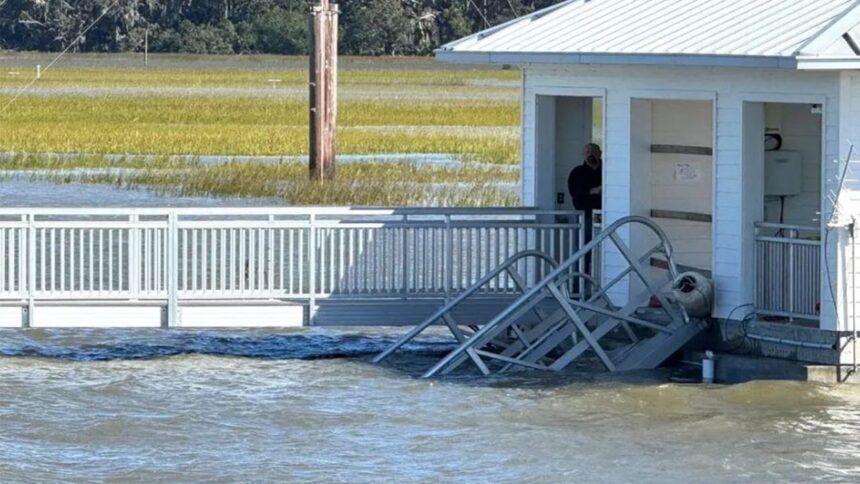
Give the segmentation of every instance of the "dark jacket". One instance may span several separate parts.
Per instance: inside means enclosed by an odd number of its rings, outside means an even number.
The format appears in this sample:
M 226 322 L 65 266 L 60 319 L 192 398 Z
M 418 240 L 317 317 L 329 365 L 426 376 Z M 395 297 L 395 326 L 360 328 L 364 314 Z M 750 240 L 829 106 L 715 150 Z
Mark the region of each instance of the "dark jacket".
M 602 171 L 600 168 L 596 169 L 591 168 L 586 162 L 572 170 L 568 179 L 568 187 L 575 209 L 583 211 L 601 210 L 602 198 L 602 194 L 590 194 L 590 191 L 594 188 L 602 186 Z

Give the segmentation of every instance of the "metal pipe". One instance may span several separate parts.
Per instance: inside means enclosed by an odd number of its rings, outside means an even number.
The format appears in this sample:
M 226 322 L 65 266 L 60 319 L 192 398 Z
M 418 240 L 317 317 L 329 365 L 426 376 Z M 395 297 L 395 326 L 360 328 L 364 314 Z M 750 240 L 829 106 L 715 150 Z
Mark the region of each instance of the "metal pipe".
M 855 250 L 856 245 L 855 232 L 855 222 L 852 216 L 852 221 L 849 227 L 849 231 L 851 247 L 851 312 L 850 312 L 852 320 L 852 344 L 853 372 L 856 373 L 858 364 L 857 357 L 857 328 L 856 305 L 857 304 L 856 297 L 855 265 L 856 261 Z
M 833 349 L 834 345 L 830 345 L 822 343 L 816 343 L 793 340 L 768 336 L 753 334 L 745 334 L 746 337 L 753 340 L 762 341 L 793 346 L 818 349 Z

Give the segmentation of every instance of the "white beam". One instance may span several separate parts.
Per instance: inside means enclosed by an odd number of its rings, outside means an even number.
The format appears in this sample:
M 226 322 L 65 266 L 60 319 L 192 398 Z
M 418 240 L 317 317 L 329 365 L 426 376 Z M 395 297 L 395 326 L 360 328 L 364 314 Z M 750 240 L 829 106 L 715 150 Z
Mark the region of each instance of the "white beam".
M 835 19 L 798 50 L 798 56 L 813 56 L 821 53 L 840 38 L 840 37 L 854 28 L 860 23 L 860 0 L 855 0 L 854 4 L 850 7 L 840 16 Z

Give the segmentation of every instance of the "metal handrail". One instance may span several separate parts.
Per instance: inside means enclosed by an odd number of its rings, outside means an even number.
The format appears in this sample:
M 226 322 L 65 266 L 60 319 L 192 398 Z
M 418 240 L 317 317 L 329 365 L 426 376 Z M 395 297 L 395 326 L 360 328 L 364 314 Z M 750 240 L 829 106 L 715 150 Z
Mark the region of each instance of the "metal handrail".
M 553 268 L 558 267 L 558 263 L 551 256 L 539 251 L 531 250 L 517 253 L 489 272 L 467 289 L 459 294 L 455 299 L 447 303 L 420 324 L 401 337 L 390 347 L 374 358 L 373 363 L 379 363 L 431 326 L 473 295 L 485 285 L 522 260 L 531 257 L 543 260 Z M 526 291 L 524 286 L 521 290 Z
M 821 240 L 809 240 L 796 238 L 782 237 L 757 236 L 755 240 L 765 242 L 771 242 L 781 244 L 803 245 L 816 246 L 821 246 Z
M 560 258 L 554 251 L 572 252 L 582 238 L 581 214 L 574 211 L 547 211 L 529 208 L 449 209 L 357 209 L 337 207 L 151 208 L 0 208 L 0 234 L 8 238 L 6 245 L 0 240 L 0 271 L 7 276 L 0 283 L 0 300 L 130 301 L 155 299 L 172 301 L 169 315 L 176 315 L 176 300 L 256 300 L 293 299 L 309 302 L 309 322 L 314 323 L 319 300 L 335 296 L 370 297 L 455 296 L 458 291 L 473 283 L 472 263 L 488 268 L 519 250 L 539 250 Z M 488 292 L 503 292 L 507 298 L 518 290 L 507 279 Z M 392 260 L 381 267 L 374 265 L 380 256 Z M 562 222 L 552 215 L 568 215 Z
M 815 320 L 820 318 L 813 303 L 820 300 L 818 293 L 820 289 L 820 271 L 815 270 L 818 256 L 814 251 L 820 250 L 823 244 L 820 238 L 804 238 L 803 235 L 820 235 L 820 227 L 762 222 L 754 223 L 755 230 L 777 231 L 776 234 L 755 234 L 756 256 L 754 285 L 755 293 L 755 310 L 758 315 Z M 795 258 L 799 255 L 807 254 L 803 259 Z M 809 260 L 813 260 L 813 265 L 808 265 Z
M 469 342 L 480 342 L 490 331 L 494 330 L 496 325 L 502 323 L 522 306 L 528 303 L 533 297 L 546 290 L 557 290 L 555 286 L 549 287 L 552 283 L 597 247 L 608 238 L 615 237 L 617 230 L 626 225 L 639 224 L 652 230 L 658 237 L 668 262 L 668 270 L 673 280 L 679 275 L 672 256 L 672 249 L 670 241 L 664 231 L 655 223 L 649 219 L 639 216 L 628 216 L 618 220 L 600 232 L 600 234 L 557 267 L 529 290 L 490 321 L 482 327 L 470 338 Z M 461 357 L 472 346 L 461 344 L 460 346 L 440 360 L 436 365 L 422 376 L 428 378 L 434 375 L 454 360 Z M 691 323 L 689 317 L 684 309 L 680 307 L 680 314 L 685 324 Z
M 769 222 L 755 222 L 755 228 L 767 228 L 772 229 L 793 230 L 801 232 L 820 232 L 820 227 L 808 226 L 800 225 L 784 224 Z
M 767 222 L 756 222 L 754 225 L 756 231 L 755 240 L 760 241 L 809 245 L 821 245 L 821 231 L 820 227 Z M 777 231 L 773 235 L 759 233 L 760 230 Z M 817 238 L 808 238 L 809 235 L 819 236 Z
M 146 216 L 167 216 L 172 213 L 181 216 L 242 216 L 288 215 L 305 216 L 312 214 L 319 216 L 371 216 L 432 215 L 444 216 L 517 215 L 539 216 L 546 215 L 576 215 L 582 212 L 573 210 L 545 210 L 527 207 L 445 208 L 390 208 L 316 207 L 175 207 L 108 208 L 100 207 L 74 208 L 8 207 L 1 207 L 0 217 L 26 215 L 49 216 L 127 216 L 131 214 Z

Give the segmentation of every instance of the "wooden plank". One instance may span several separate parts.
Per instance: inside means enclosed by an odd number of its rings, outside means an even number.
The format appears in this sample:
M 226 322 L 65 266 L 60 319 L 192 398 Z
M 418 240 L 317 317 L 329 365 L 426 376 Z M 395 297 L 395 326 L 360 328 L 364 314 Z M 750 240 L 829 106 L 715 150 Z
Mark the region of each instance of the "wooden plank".
M 712 271 L 704 269 L 678 264 L 675 265 L 679 273 L 690 272 L 696 272 L 701 274 L 709 279 L 712 278 Z M 667 261 L 659 258 L 652 257 L 650 261 L 651 266 L 659 269 L 668 270 L 669 268 Z
M 675 154 L 705 156 L 713 156 L 713 148 L 709 147 L 674 145 L 651 144 L 651 153 Z
M 713 223 L 713 216 L 710 214 L 704 214 L 691 212 L 687 212 L 667 210 L 651 209 L 651 216 L 653 218 L 666 219 L 688 221 L 706 223 Z

